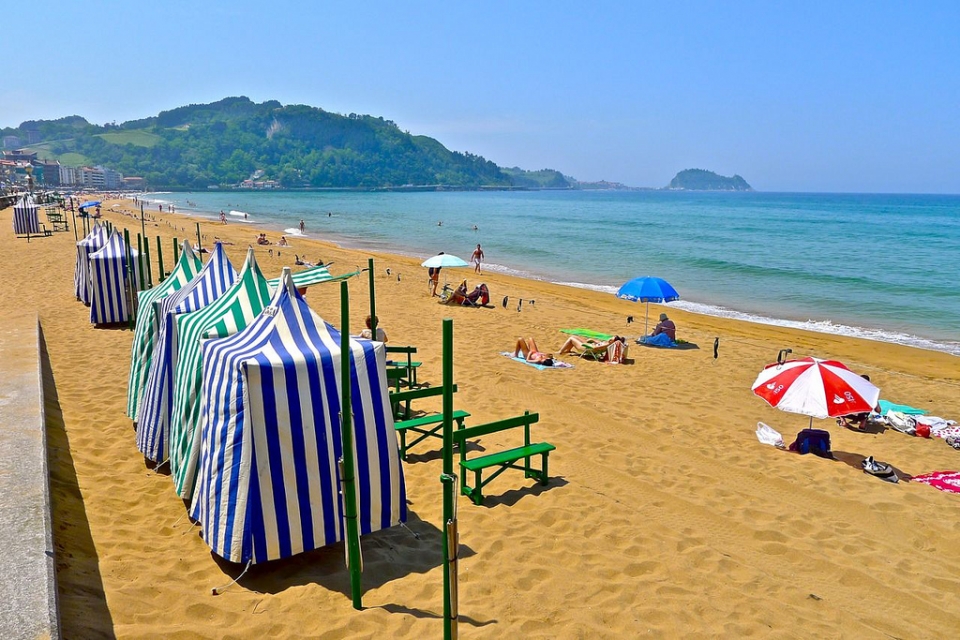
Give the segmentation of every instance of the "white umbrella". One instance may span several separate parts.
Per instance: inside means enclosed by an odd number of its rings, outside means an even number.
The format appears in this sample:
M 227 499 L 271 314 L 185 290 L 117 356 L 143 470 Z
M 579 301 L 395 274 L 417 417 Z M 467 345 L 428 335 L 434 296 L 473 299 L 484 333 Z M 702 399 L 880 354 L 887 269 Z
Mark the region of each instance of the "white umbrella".
M 422 267 L 432 268 L 445 267 L 464 267 L 469 266 L 467 262 L 456 256 L 446 253 L 434 256 L 428 259 L 421 264 Z

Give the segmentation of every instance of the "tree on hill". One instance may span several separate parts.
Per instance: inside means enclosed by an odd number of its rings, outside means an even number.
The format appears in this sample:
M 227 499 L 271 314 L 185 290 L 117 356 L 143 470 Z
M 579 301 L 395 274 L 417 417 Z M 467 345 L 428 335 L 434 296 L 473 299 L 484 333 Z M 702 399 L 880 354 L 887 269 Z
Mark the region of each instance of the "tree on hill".
M 678 172 L 665 189 L 678 190 L 708 190 L 731 191 L 752 191 L 752 187 L 739 175 L 728 177 L 719 175 L 711 171 L 699 169 L 689 169 Z

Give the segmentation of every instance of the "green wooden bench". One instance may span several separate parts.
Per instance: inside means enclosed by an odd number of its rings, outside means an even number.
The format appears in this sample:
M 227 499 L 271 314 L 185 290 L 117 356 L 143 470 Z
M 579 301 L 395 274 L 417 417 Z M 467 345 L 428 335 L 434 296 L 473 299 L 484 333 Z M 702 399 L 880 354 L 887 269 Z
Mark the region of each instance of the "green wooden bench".
M 441 413 L 427 415 L 407 420 L 400 421 L 395 423 L 395 428 L 400 437 L 400 455 L 402 460 L 406 460 L 407 450 L 429 437 L 443 438 L 442 430 L 444 417 Z M 458 410 L 453 412 L 452 417 L 457 424 L 457 429 L 464 429 L 463 420 L 471 415 L 467 412 Z M 407 444 L 407 432 L 411 432 L 419 436 Z
M 393 369 L 401 371 L 406 374 L 397 380 L 404 379 L 408 380 L 408 386 L 413 387 L 418 386 L 417 377 L 417 371 L 423 362 L 412 361 L 412 354 L 417 353 L 417 348 L 413 346 L 394 346 L 386 345 L 386 352 L 388 356 L 387 362 L 388 370 Z M 406 354 L 406 363 L 402 359 L 394 360 L 389 358 L 389 354 Z
M 455 444 L 459 446 L 461 474 L 461 493 L 470 497 L 476 505 L 481 504 L 483 499 L 482 488 L 508 469 L 523 470 L 525 478 L 536 478 L 544 486 L 548 481 L 548 454 L 557 447 L 547 442 L 530 443 L 530 425 L 539 421 L 539 414 L 527 411 L 523 415 L 472 427 L 455 430 L 453 435 Z M 490 434 L 515 428 L 522 426 L 524 430 L 524 446 L 468 459 L 468 440 Z M 540 470 L 531 467 L 531 457 L 542 455 Z M 481 479 L 483 470 L 492 467 L 499 467 L 485 480 Z M 475 474 L 475 483 L 472 488 L 467 482 L 470 471 Z M 522 460 L 523 464 L 517 464 Z
M 443 395 L 443 386 L 430 387 L 411 389 L 390 393 L 390 400 L 393 413 L 395 420 L 406 420 L 411 418 L 411 401 L 418 399 Z M 453 393 L 457 392 L 457 385 L 453 385 Z M 401 404 L 405 405 L 401 411 Z

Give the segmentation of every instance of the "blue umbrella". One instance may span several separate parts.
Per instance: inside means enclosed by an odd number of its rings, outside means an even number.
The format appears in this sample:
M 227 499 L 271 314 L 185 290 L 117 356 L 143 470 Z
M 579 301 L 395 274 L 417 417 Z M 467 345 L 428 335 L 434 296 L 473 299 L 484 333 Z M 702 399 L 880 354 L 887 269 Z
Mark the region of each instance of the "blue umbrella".
M 101 201 L 87 201 L 80 205 L 80 208 L 84 208 L 95 207 L 101 204 Z
M 629 281 L 620 287 L 616 295 L 620 298 L 638 302 L 645 302 L 647 305 L 644 334 L 647 332 L 649 309 L 649 302 L 663 303 L 678 300 L 680 296 L 673 286 L 661 278 L 650 276 L 642 276 Z

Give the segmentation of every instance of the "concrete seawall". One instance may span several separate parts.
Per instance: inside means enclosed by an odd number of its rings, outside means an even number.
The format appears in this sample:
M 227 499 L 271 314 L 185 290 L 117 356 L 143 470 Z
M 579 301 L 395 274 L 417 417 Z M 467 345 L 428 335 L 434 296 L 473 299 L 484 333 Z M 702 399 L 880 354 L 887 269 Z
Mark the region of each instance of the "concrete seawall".
M 36 316 L 24 315 L 0 325 L 0 549 L 0 603 L 0 638 L 60 638 L 55 561 L 52 534 L 48 463 L 38 320 Z

